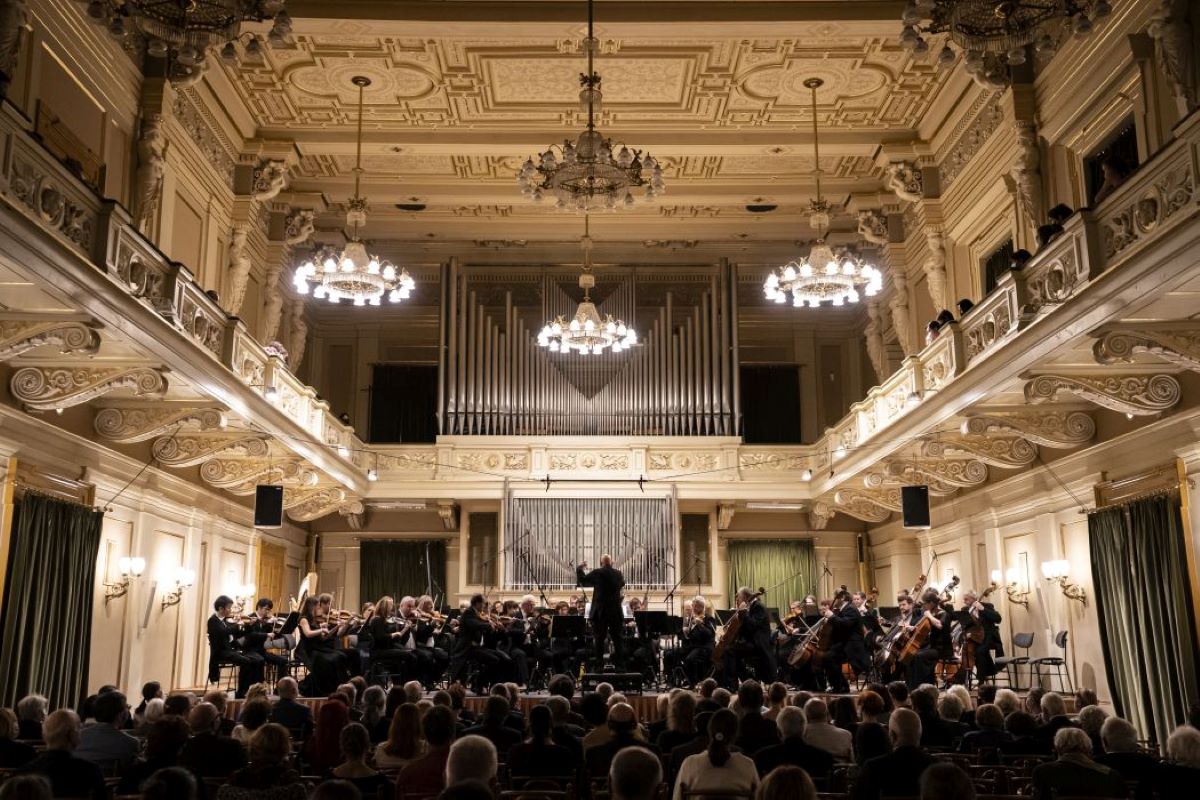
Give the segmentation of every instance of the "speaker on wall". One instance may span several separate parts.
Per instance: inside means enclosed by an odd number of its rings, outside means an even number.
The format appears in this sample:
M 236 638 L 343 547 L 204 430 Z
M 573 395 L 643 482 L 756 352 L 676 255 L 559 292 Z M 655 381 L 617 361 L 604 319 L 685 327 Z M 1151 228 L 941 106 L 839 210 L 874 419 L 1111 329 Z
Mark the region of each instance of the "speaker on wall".
M 255 495 L 254 520 L 254 526 L 258 528 L 282 528 L 283 516 L 283 500 L 284 490 L 283 486 L 271 485 L 257 485 Z
M 927 485 L 901 486 L 903 528 L 927 529 L 931 527 L 930 520 L 929 493 Z

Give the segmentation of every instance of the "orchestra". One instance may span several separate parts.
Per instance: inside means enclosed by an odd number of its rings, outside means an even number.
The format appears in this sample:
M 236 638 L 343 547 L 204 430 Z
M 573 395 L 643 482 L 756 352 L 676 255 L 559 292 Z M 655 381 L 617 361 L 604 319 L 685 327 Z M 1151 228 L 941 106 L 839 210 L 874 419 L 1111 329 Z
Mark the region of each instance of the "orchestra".
M 984 682 L 995 676 L 995 657 L 1002 654 L 999 631 L 1000 614 L 987 599 L 995 585 L 980 593 L 967 589 L 955 605 L 956 576 L 940 589 L 925 587 L 925 575 L 895 596 L 896 614 L 885 619 L 876 603 L 878 593 L 840 587 L 829 600 L 810 595 L 789 602 L 784 615 L 766 607 L 766 589 L 739 588 L 729 611 L 715 612 L 702 595 L 685 601 L 680 616 L 650 608 L 649 593 L 626 600 L 621 593 L 625 579 L 607 554 L 593 571 L 582 561 L 575 570 L 579 585 L 593 590 L 591 600 L 577 593 L 553 603 L 527 594 L 519 599 L 492 600 L 478 593 L 457 609 L 441 610 L 430 595 L 379 598 L 357 614 L 335 610 L 331 594 L 305 596 L 290 618 L 275 617 L 273 600 L 261 598 L 250 615 L 235 613 L 232 599 L 220 596 L 208 621 L 211 681 L 218 681 L 220 666 L 236 666 L 238 696 L 263 678 L 268 665 L 275 680 L 302 664 L 307 672 L 301 687 L 306 695 L 327 695 L 359 668 L 369 680 L 386 686 L 414 680 L 431 689 L 447 680 L 467 682 L 477 691 L 502 680 L 540 689 L 551 675 L 628 669 L 641 675 L 647 687 L 693 686 L 711 676 L 730 687 L 751 676 L 765 683 L 780 681 L 803 690 L 847 693 L 866 682 L 902 680 L 912 687 L 927 683 Z

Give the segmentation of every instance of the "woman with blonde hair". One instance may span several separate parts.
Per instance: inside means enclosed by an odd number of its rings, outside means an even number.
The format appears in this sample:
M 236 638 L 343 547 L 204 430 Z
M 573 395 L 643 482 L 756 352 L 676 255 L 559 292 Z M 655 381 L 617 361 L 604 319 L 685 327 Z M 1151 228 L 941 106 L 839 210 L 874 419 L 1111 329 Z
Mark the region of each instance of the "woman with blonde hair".
M 372 665 L 379 664 L 385 666 L 390 675 L 399 675 L 403 678 L 411 676 L 414 672 L 416 657 L 415 651 L 409 647 L 413 633 L 413 627 L 405 620 L 396 621 L 396 605 L 393 597 L 385 595 L 375 603 L 375 611 L 368 626 L 368 631 L 372 641 L 371 659 Z

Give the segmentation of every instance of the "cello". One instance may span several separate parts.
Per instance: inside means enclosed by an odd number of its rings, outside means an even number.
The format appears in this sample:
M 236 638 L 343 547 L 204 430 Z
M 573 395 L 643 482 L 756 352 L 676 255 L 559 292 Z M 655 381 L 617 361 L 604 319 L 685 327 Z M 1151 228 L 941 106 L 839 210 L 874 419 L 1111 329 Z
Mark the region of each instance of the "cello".
M 788 658 L 788 665 L 795 666 L 811 663 L 817 660 L 827 652 L 832 642 L 833 627 L 830 623 L 830 617 L 824 617 L 814 625 L 804 639 L 794 647 Z M 842 603 L 835 608 L 831 606 L 835 614 L 849 601 L 849 592 L 847 586 L 843 583 L 836 594 L 833 602 L 837 604 L 840 599 Z
M 873 662 L 876 667 L 882 670 L 891 665 L 896 659 L 902 647 L 901 638 L 906 629 L 902 623 L 904 621 L 897 621 L 880 642 L 880 646 L 873 656 Z M 921 592 L 924 588 L 927 578 L 922 572 L 918 577 L 908 596 L 915 598 L 919 598 Z
M 983 626 L 973 610 L 967 611 L 975 621 L 974 625 L 967 629 L 963 638 L 960 660 L 962 669 L 974 671 L 976 664 L 976 651 L 979 645 L 983 642 L 985 633 Z M 981 604 L 997 587 L 993 582 L 989 587 L 982 592 L 976 601 Z
M 728 649 L 736 640 L 739 634 L 745 610 L 739 608 L 726 624 L 719 639 L 716 644 L 713 651 L 713 663 L 719 665 L 723 662 L 724 655 Z M 751 595 L 747 603 L 747 607 L 754 599 L 759 598 L 766 594 L 766 588 L 759 587 L 758 591 Z
M 901 664 L 908 665 L 928 641 L 932 628 L 932 624 L 927 616 L 922 618 L 914 628 L 900 651 L 898 659 Z M 939 605 L 945 602 L 959 582 L 958 576 L 953 576 L 951 580 L 938 596 Z

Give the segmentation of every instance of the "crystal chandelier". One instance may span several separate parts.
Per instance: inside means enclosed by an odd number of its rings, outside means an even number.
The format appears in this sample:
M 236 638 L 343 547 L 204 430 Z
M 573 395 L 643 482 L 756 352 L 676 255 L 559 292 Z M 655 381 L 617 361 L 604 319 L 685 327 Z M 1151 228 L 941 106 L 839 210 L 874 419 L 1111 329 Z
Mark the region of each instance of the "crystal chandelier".
M 810 89 L 813 119 L 814 155 L 814 169 L 817 197 L 810 202 L 810 226 L 816 230 L 818 237 L 808 255 L 774 270 L 764 281 L 764 294 L 767 299 L 777 303 L 784 303 L 790 293 L 794 307 L 808 306 L 816 308 L 826 301 L 837 307 L 860 300 L 860 290 L 868 296 L 878 293 L 882 287 L 882 273 L 859 256 L 849 252 L 836 253 L 825 241 L 825 232 L 830 224 L 830 206 L 822 195 L 817 120 L 816 91 L 824 82 L 819 78 L 808 78 L 803 85 Z
M 87 11 L 89 16 L 106 27 L 112 36 L 122 40 L 132 37 L 143 40 L 147 55 L 168 60 L 170 80 L 177 81 L 197 78 L 205 70 L 207 50 L 222 46 L 221 56 L 228 61 L 237 57 L 233 42 L 240 36 L 242 23 L 274 20 L 268 38 L 273 43 L 281 43 L 291 30 L 291 20 L 284 6 L 286 0 L 88 0 Z M 253 37 L 246 47 L 249 54 L 254 55 L 260 51 L 258 40 Z
M 587 72 L 581 75 L 580 108 L 587 113 L 587 127 L 574 142 L 567 140 L 561 145 L 554 144 L 535 158 L 527 158 L 518 174 L 518 183 L 523 195 L 537 202 L 543 201 L 548 194 L 557 198 L 556 208 L 586 212 L 615 209 L 620 205 L 627 207 L 634 205 L 633 188 L 646 186 L 645 197 L 650 199 L 666 191 L 661 167 L 651 155 L 605 138 L 595 129 L 595 115 L 600 109 L 602 99 L 600 75 L 593 71 L 593 60 L 599 44 L 594 35 L 593 2 L 588 0 L 588 30 L 585 48 L 587 55 Z
M 585 292 L 575 314 L 569 321 L 560 315 L 548 323 L 538 332 L 537 343 L 553 352 L 565 352 L 574 351 L 580 354 L 600 354 L 609 347 L 615 354 L 638 343 L 636 330 L 608 314 L 602 319 L 590 297 L 590 291 L 595 285 L 595 279 L 591 272 L 591 256 L 592 242 L 590 235 L 589 219 L 585 214 L 585 233 L 581 240 L 584 259 L 583 272 L 579 279 L 579 285 Z
M 1032 44 L 1040 55 L 1050 55 L 1055 49 L 1054 28 L 1067 23 L 1075 36 L 1084 37 L 1091 33 L 1096 22 L 1112 12 L 1109 0 L 911 0 L 903 11 L 900 43 L 919 56 L 929 51 L 929 45 L 923 34 L 947 33 L 951 42 L 964 52 L 966 70 L 979 83 L 990 88 L 1003 88 L 1010 83 L 1009 67 L 1026 62 L 1026 47 Z M 955 51 L 947 43 L 940 52 L 937 60 L 946 67 L 955 62 Z
M 398 270 L 393 264 L 369 254 L 359 235 L 359 230 L 367 221 L 367 201 L 360 194 L 363 104 L 364 89 L 372 83 L 368 77 L 356 76 L 351 80 L 358 89 L 358 110 L 354 196 L 349 200 L 346 221 L 352 232 L 351 237 L 339 253 L 332 248 L 322 248 L 307 261 L 296 268 L 294 275 L 294 286 L 300 295 L 308 294 L 310 282 L 316 284 L 311 291 L 314 297 L 338 304 L 342 299 L 351 300 L 354 306 L 380 305 L 382 297 L 386 294 L 390 302 L 395 303 L 407 299 L 415 287 L 415 282 L 405 269 Z

